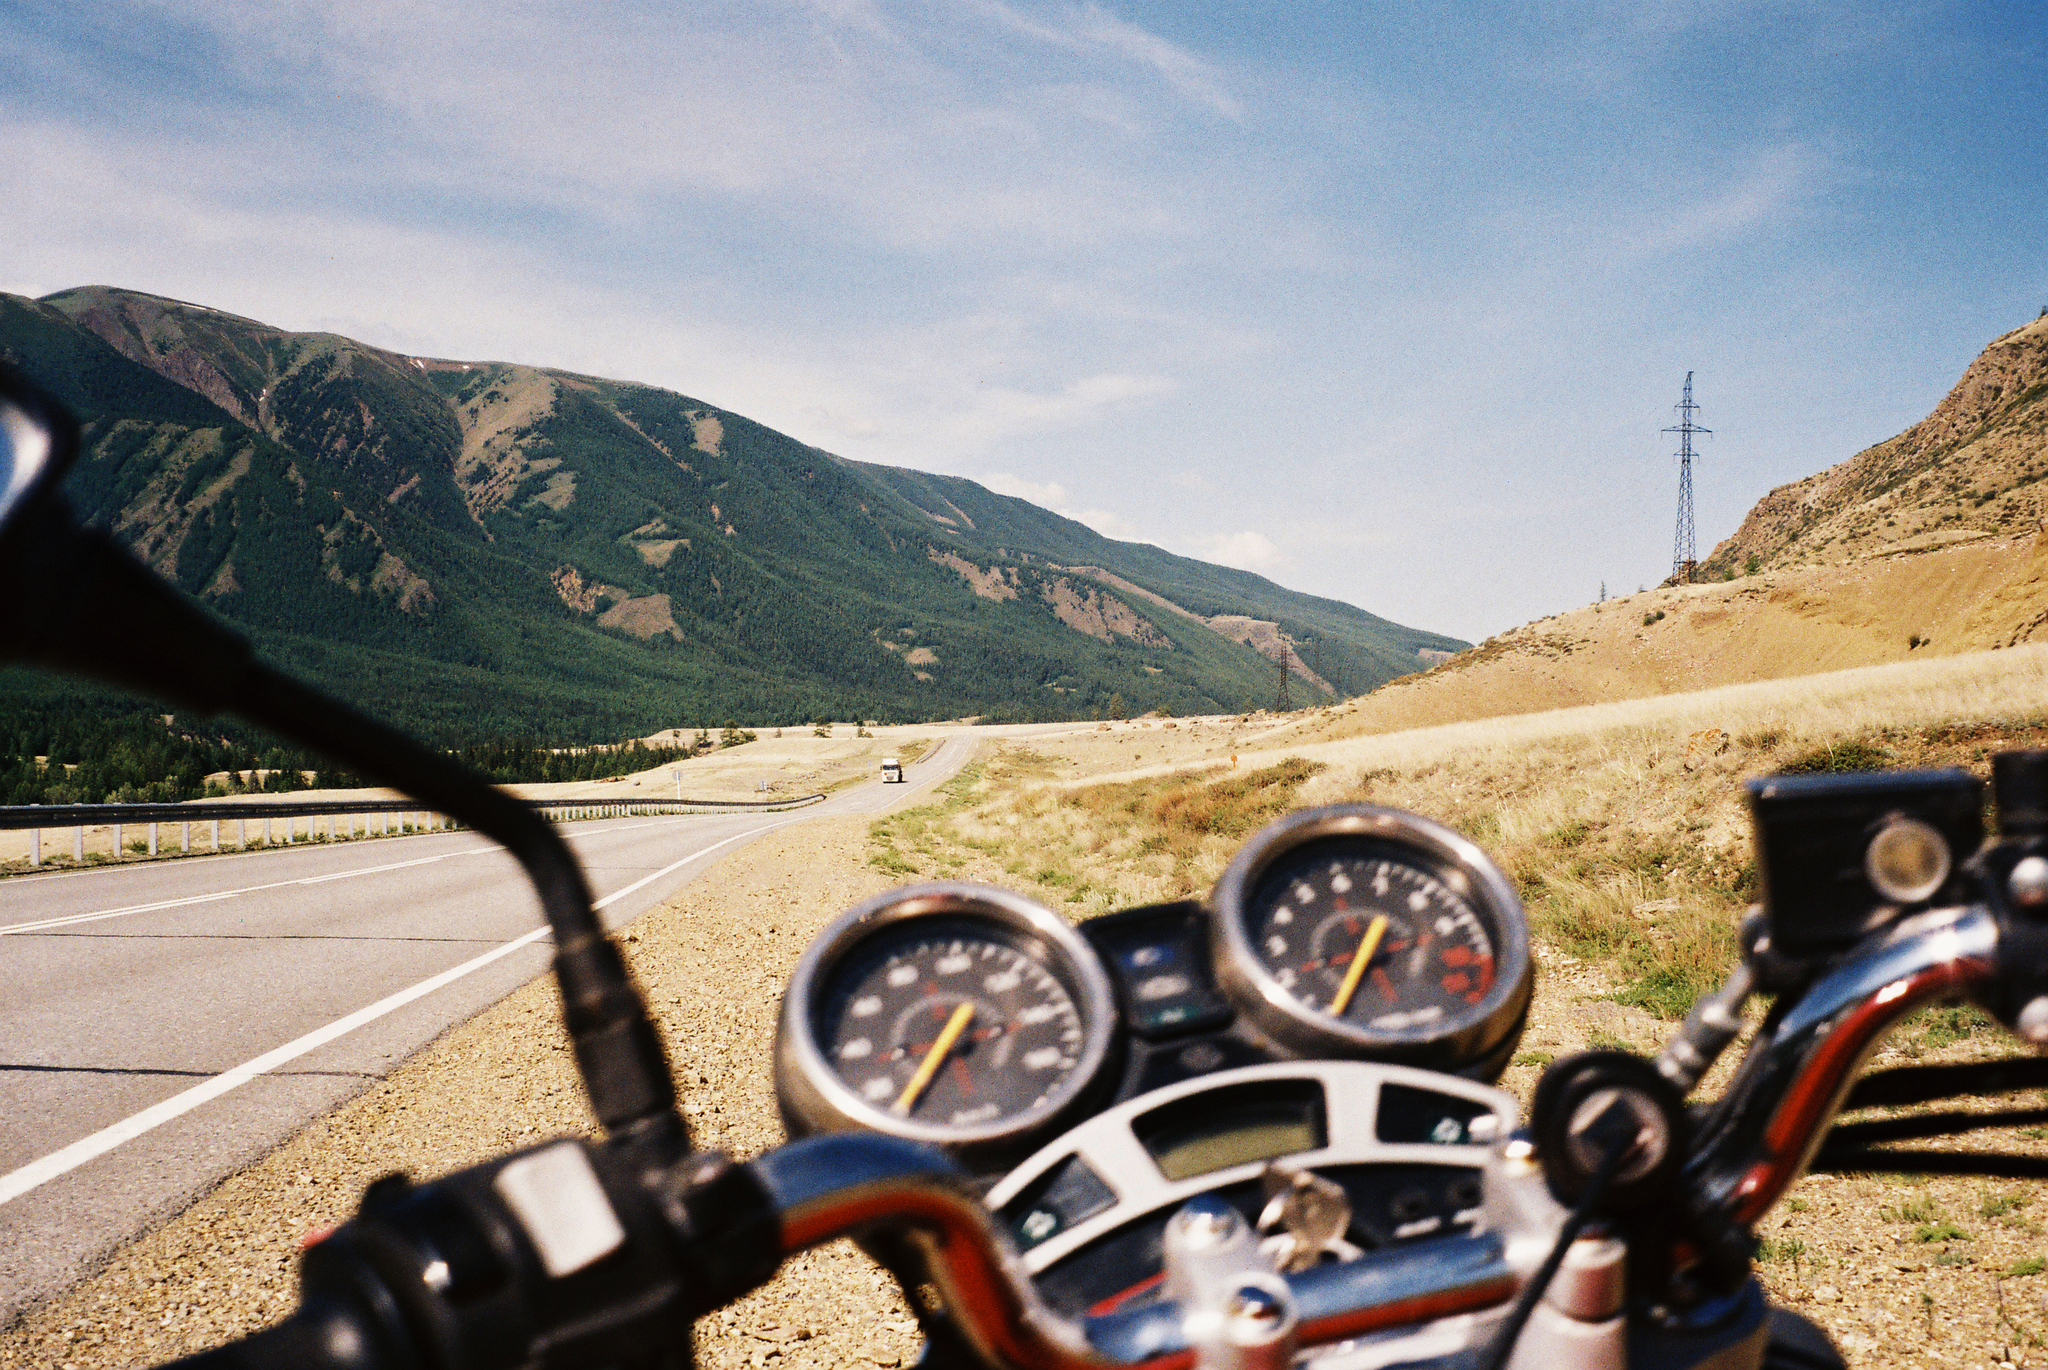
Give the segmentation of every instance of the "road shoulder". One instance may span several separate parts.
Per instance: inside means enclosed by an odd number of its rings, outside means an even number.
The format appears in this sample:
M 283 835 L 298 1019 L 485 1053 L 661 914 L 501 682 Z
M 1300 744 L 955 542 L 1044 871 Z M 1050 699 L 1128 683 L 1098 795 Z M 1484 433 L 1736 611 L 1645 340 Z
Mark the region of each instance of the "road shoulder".
M 27 1311 L 0 1335 L 0 1366 L 64 1365 L 91 1370 L 162 1362 L 251 1331 L 289 1312 L 296 1298 L 295 1256 L 302 1235 L 345 1220 L 368 1181 L 393 1171 L 432 1177 L 553 1135 L 589 1130 L 587 1110 L 569 1058 L 552 980 L 542 977 L 449 1031 L 395 1071 L 210 1192 L 154 1232 L 118 1250 L 98 1274 Z M 669 1048 L 697 1144 L 749 1156 L 780 1141 L 768 1065 L 780 988 L 811 935 L 838 911 L 893 882 L 867 864 L 867 816 L 822 819 L 771 834 L 727 858 L 625 931 L 626 949 Z M 887 1279 L 844 1243 L 794 1263 L 767 1289 L 702 1326 L 698 1363 L 726 1370 L 776 1359 L 789 1366 L 897 1365 L 916 1345 L 908 1315 Z

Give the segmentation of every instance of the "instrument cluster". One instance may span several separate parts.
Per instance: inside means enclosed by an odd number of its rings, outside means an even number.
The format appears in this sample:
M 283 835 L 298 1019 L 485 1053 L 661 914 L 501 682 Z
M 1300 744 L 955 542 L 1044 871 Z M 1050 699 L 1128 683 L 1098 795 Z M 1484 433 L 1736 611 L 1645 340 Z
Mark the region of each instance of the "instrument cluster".
M 1440 1071 L 1491 1082 L 1504 1070 L 1527 1015 L 1532 976 L 1525 916 L 1511 884 L 1477 846 L 1442 825 L 1398 810 L 1357 804 L 1303 811 L 1262 830 L 1236 857 L 1207 898 L 1124 910 L 1072 925 L 1035 902 L 993 887 L 962 883 L 911 885 L 864 902 L 834 920 L 803 955 L 785 995 L 776 1049 L 777 1094 L 790 1135 L 867 1129 L 943 1146 L 977 1172 L 995 1174 L 1078 1122 L 1163 1087 L 1226 1070 L 1296 1061 L 1368 1061 Z

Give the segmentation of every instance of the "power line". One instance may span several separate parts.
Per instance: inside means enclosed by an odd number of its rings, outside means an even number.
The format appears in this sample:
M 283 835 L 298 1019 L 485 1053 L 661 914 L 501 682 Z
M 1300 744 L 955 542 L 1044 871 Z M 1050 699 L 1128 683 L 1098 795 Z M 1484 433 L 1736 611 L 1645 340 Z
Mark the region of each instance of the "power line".
M 1693 458 L 1692 438 L 1694 434 L 1709 434 L 1713 431 L 1694 425 L 1692 417 L 1697 408 L 1692 399 L 1693 372 L 1689 371 L 1685 379 L 1682 402 L 1674 407 L 1681 415 L 1681 425 L 1665 428 L 1663 432 L 1681 434 L 1681 449 L 1677 454 L 1680 464 L 1680 480 L 1672 578 L 1675 583 L 1686 584 L 1693 579 L 1697 569 L 1695 540 L 1691 465 Z

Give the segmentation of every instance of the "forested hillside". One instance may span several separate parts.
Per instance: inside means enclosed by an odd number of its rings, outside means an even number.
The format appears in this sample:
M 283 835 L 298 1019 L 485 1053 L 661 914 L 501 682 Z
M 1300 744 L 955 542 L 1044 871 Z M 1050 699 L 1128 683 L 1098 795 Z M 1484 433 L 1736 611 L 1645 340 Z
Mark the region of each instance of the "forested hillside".
M 1284 655 L 1297 702 L 1361 692 L 1462 644 L 1241 573 L 1121 542 L 971 482 L 845 461 L 714 406 L 653 387 L 516 365 L 405 357 L 330 334 L 297 334 L 195 305 L 96 286 L 34 300 L 0 294 L 0 355 L 57 394 L 84 423 L 84 453 L 66 488 L 83 516 L 111 529 L 162 574 L 247 631 L 267 656 L 358 703 L 450 744 L 493 738 L 610 740 L 667 726 L 841 718 L 1061 718 L 1121 712 L 1231 710 L 1272 701 Z M 0 681 L 8 698 L 40 699 L 46 684 L 17 674 Z

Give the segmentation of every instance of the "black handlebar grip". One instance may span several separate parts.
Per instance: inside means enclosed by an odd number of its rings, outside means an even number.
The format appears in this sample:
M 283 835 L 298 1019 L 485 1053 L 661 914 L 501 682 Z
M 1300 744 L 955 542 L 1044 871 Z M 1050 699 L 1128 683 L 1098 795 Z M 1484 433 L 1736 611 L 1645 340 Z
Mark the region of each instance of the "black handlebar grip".
M 163 1370 L 417 1370 L 418 1360 L 403 1350 L 389 1346 L 374 1334 L 372 1322 L 344 1304 L 324 1302 L 302 1308 L 288 1320 L 235 1342 L 174 1362 Z

